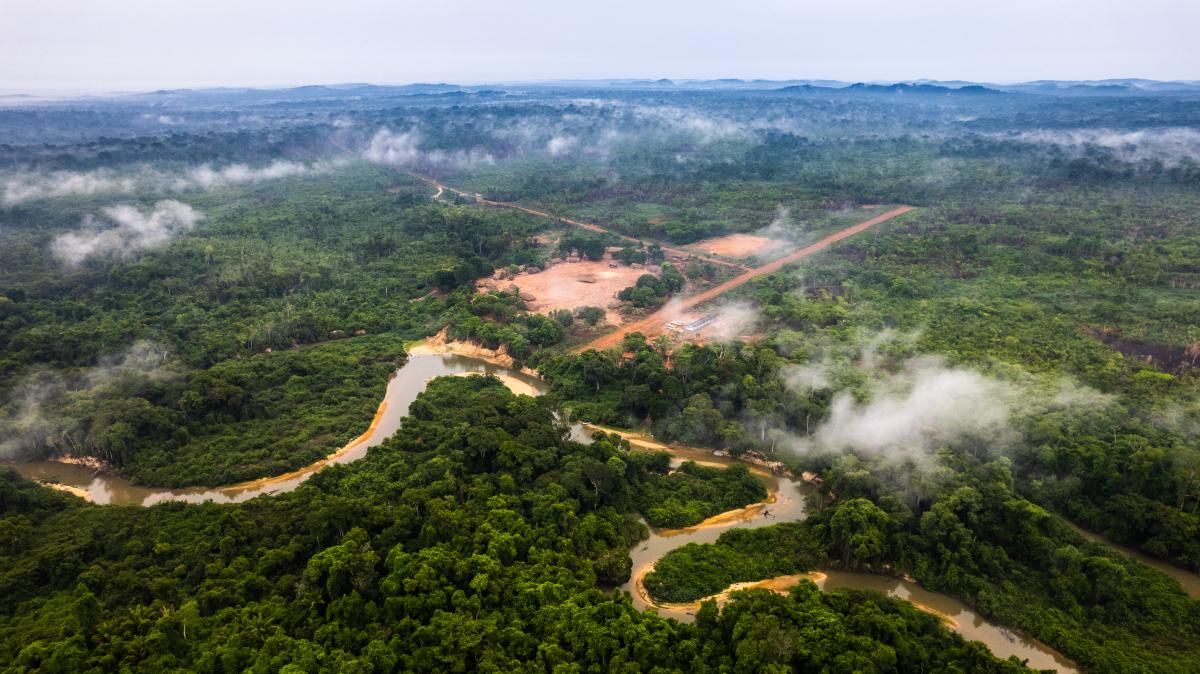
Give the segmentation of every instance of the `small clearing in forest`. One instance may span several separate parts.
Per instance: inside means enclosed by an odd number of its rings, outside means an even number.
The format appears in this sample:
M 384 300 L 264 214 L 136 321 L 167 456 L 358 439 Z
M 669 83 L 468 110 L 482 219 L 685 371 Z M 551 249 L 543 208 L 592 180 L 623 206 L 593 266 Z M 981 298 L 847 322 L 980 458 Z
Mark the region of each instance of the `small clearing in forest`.
M 644 269 L 636 269 L 621 263 L 615 268 L 610 267 L 610 260 L 572 263 L 562 262 L 535 274 L 524 272 L 506 280 L 485 279 L 476 284 L 482 293 L 497 290 L 507 290 L 515 284 L 522 294 L 532 295 L 534 299 L 525 301 L 529 310 L 548 315 L 552 310 L 563 309 L 573 310 L 585 306 L 596 306 L 606 310 L 606 321 L 616 327 L 622 324 L 622 316 L 608 305 L 615 301 L 616 293 L 629 286 L 635 285 L 638 278 L 648 272 Z
M 734 258 L 741 258 L 773 250 L 778 251 L 791 247 L 791 243 L 786 241 L 748 234 L 733 234 L 725 236 L 707 239 L 688 245 L 688 249 L 703 255 L 716 255 Z

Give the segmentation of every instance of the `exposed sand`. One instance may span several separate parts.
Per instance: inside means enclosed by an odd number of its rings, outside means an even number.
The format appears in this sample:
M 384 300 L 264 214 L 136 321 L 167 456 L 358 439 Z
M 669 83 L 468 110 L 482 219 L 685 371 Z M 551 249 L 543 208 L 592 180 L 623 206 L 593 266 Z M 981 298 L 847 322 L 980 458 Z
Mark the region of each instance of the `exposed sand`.
M 720 607 L 728 602 L 731 594 L 740 590 L 763 589 L 785 595 L 802 580 L 810 580 L 822 587 L 828 575 L 818 571 L 780 576 L 756 581 L 734 583 L 719 593 L 705 597 L 694 602 L 679 603 L 655 602 L 645 589 L 641 578 L 652 569 L 648 569 L 638 578 L 637 587 L 638 591 L 648 604 L 657 608 L 675 611 L 698 611 L 702 601 L 715 600 Z M 944 613 L 923 603 L 907 599 L 917 609 L 935 616 L 951 629 L 959 629 L 959 624 L 955 619 Z
M 560 263 L 536 274 L 523 273 L 506 280 L 484 279 L 477 284 L 481 292 L 506 289 L 515 284 L 521 292 L 533 295 L 535 299 L 526 303 L 531 310 L 544 315 L 559 309 L 573 310 L 583 306 L 596 306 L 605 310 L 607 323 L 614 326 L 622 324 L 622 317 L 618 312 L 608 307 L 618 291 L 635 284 L 640 275 L 648 273 L 645 269 L 636 269 L 620 263 L 617 268 L 610 268 L 609 261 L 583 261 L 576 263 Z M 592 284 L 579 279 L 593 279 Z
M 727 455 L 723 456 L 713 455 L 712 450 L 680 445 L 669 445 L 662 443 L 643 433 L 627 431 L 587 422 L 580 422 L 581 427 L 590 432 L 601 431 L 606 433 L 615 434 L 630 442 L 631 446 L 647 451 L 667 451 L 675 458 L 716 467 L 725 467 L 737 464 L 745 465 L 753 473 L 773 479 L 777 476 L 762 465 Z M 774 492 L 771 491 L 770 502 L 774 502 Z M 743 509 L 729 512 L 739 512 Z
M 468 357 L 506 368 L 514 369 L 514 361 L 503 346 L 496 349 L 490 349 L 471 342 L 447 340 L 448 328 L 443 328 L 438 334 L 409 347 L 407 350 L 410 355 L 456 355 Z M 529 368 L 523 368 L 520 372 L 537 378 L 537 372 Z
M 41 486 L 68 493 L 85 500 L 90 500 L 90 494 L 87 490 L 77 487 L 60 483 L 41 480 L 37 481 Z
M 518 395 L 536 396 L 540 394 L 533 385 L 527 382 L 508 375 L 498 374 L 493 373 L 492 375 L 501 381 L 509 390 Z M 485 376 L 477 372 L 461 372 L 453 376 L 465 377 L 472 376 Z
M 758 277 L 778 271 L 787 265 L 820 251 L 835 243 L 914 209 L 909 206 L 901 206 L 880 215 L 833 233 L 810 245 L 795 251 L 774 261 L 753 269 L 700 293 L 671 301 L 662 309 L 600 337 L 577 348 L 577 353 L 592 349 L 602 351 L 614 347 L 630 332 L 640 332 L 651 339 L 662 332 L 666 323 L 694 307 L 717 297 Z
M 786 594 L 794 586 L 804 579 L 812 580 L 816 582 L 824 581 L 826 575 L 820 572 L 816 572 L 788 575 L 757 581 L 734 583 L 721 592 L 703 598 L 694 602 L 687 602 L 675 603 L 654 601 L 642 583 L 642 577 L 652 571 L 652 566 L 637 578 L 637 590 L 649 606 L 674 611 L 695 611 L 699 610 L 701 603 L 710 599 L 715 600 L 719 606 L 723 606 L 729 599 L 731 593 L 741 590 L 756 589 L 766 589 L 781 594 Z
M 762 252 L 782 250 L 792 246 L 789 242 L 765 237 L 747 234 L 732 234 L 726 236 L 711 238 L 688 245 L 686 248 L 695 252 L 708 255 L 712 254 L 735 258 L 747 257 Z

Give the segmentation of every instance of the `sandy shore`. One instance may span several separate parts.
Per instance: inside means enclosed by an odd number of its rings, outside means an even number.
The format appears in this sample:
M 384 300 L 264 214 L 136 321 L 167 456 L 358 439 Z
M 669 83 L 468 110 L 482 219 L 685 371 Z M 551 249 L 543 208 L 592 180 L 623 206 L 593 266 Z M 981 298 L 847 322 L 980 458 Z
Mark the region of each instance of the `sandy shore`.
M 719 593 L 707 596 L 693 602 L 676 603 L 664 602 L 656 602 L 650 595 L 643 585 L 641 577 L 637 579 L 636 588 L 648 606 L 671 611 L 692 612 L 699 610 L 703 601 L 715 600 L 720 607 L 729 601 L 730 594 L 741 590 L 758 589 L 766 589 L 781 594 L 785 594 L 803 579 L 811 580 L 815 582 L 825 581 L 826 575 L 820 572 L 809 572 L 809 573 L 786 575 L 758 581 L 743 582 L 735 583 Z M 653 567 L 646 570 L 647 574 Z
M 84 466 L 100 472 L 118 472 L 114 466 L 96 457 L 88 456 L 54 456 L 47 459 L 61 464 Z
M 447 336 L 448 329 L 444 328 L 439 333 L 408 349 L 409 355 L 457 355 L 476 359 L 505 368 L 514 369 L 514 360 L 506 351 L 503 346 L 497 349 L 489 349 L 470 342 L 449 340 Z M 538 378 L 538 373 L 530 368 L 525 367 L 518 370 L 523 374 L 533 377 Z
M 751 472 L 762 476 L 775 477 L 773 473 L 762 466 L 730 456 L 720 457 L 713 454 L 711 450 L 694 447 L 664 444 L 655 440 L 650 436 L 640 433 L 620 430 L 600 425 L 584 422 L 580 422 L 581 427 L 590 432 L 599 431 L 617 435 L 630 442 L 633 447 L 648 451 L 667 451 L 674 457 L 714 467 L 725 467 L 735 464 L 745 465 Z
M 85 500 L 90 500 L 90 493 L 86 490 L 73 486 L 60 483 L 41 480 L 37 480 L 38 484 L 44 487 L 68 493 Z
M 525 381 L 509 375 L 491 373 L 492 376 L 500 380 L 509 390 L 518 395 L 538 396 L 540 393 L 535 386 Z M 461 372 L 453 376 L 465 377 L 474 376 L 483 376 L 483 373 L 473 372 Z

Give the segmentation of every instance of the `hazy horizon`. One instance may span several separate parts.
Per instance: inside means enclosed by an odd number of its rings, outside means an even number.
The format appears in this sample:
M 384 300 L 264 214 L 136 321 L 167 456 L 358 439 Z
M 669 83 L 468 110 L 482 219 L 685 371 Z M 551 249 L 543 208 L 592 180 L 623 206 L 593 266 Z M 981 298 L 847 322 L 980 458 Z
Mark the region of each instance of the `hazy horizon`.
M 852 81 L 962 80 L 1001 83 L 1044 79 L 1081 80 L 1140 78 L 1169 81 L 1200 79 L 1200 52 L 1180 50 L 1191 26 L 1200 24 L 1200 7 L 1171 0 L 1148 0 L 1133 6 L 1118 0 L 1045 2 L 1026 0 L 960 5 L 939 0 L 921 0 L 900 6 L 875 0 L 854 0 L 838 5 L 752 0 L 736 7 L 714 2 L 638 4 L 620 0 L 600 6 L 564 6 L 539 0 L 496 6 L 471 0 L 438 6 L 365 0 L 344 4 L 261 2 L 249 7 L 227 0 L 198 4 L 120 0 L 93 7 L 63 0 L 0 0 L 0 90 L 105 92 L 208 87 L 281 87 L 326 83 L 365 82 L 380 84 L 443 82 L 471 84 L 610 79 L 829 79 Z

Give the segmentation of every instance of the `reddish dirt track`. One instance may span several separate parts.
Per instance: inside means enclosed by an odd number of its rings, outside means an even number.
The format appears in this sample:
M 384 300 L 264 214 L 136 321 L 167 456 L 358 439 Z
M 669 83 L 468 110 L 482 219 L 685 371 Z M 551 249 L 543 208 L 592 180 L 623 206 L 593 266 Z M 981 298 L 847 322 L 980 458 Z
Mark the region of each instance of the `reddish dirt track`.
M 902 206 L 829 235 L 814 243 L 754 269 L 707 257 L 698 256 L 685 250 L 663 247 L 667 255 L 680 255 L 746 271 L 738 276 L 703 292 L 670 302 L 667 307 L 579 347 L 577 351 L 592 349 L 605 350 L 618 345 L 626 333 L 639 332 L 649 337 L 659 334 L 666 323 L 677 318 L 689 309 L 710 300 L 759 276 L 775 272 L 785 266 L 826 248 L 830 245 L 912 210 L 912 206 Z M 514 209 L 534 216 L 552 219 L 593 231 L 612 234 L 630 242 L 640 242 L 636 239 L 613 232 L 595 224 L 576 221 L 512 203 L 488 200 L 479 195 L 454 188 L 426 176 L 411 174 L 416 178 L 440 190 L 449 191 L 484 205 Z
M 578 349 L 580 351 L 591 349 L 604 350 L 616 346 L 629 332 L 640 332 L 648 337 L 658 334 L 665 324 L 690 308 L 715 298 L 732 289 L 740 286 L 757 277 L 774 272 L 785 266 L 826 248 L 830 245 L 914 209 L 909 206 L 901 206 L 890 211 L 827 236 L 819 241 L 760 267 L 755 268 L 710 289 L 678 300 L 670 304 L 669 309 L 663 309 L 637 321 L 621 326 L 618 330 L 598 338 Z
M 472 200 L 477 204 L 516 210 L 538 217 L 555 220 L 591 231 L 610 234 L 626 241 L 640 245 L 641 241 L 636 238 L 620 234 L 593 223 L 587 223 L 556 215 L 509 202 L 497 201 L 486 199 L 479 195 L 451 187 L 429 177 L 417 174 L 409 174 L 414 177 L 438 189 L 435 199 L 445 190 Z M 751 269 L 746 266 L 696 254 L 682 249 L 663 246 L 662 250 L 667 254 L 709 262 L 718 265 L 735 269 L 746 270 Z

